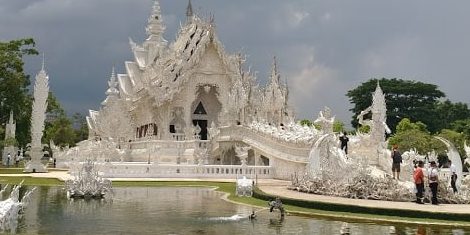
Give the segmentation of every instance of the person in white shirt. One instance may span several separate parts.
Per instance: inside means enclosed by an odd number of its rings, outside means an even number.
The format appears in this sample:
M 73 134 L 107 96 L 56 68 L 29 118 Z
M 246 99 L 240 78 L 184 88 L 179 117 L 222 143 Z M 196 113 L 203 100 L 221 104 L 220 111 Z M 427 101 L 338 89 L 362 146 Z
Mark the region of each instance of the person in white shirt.
M 457 176 L 456 167 L 452 162 L 450 159 L 449 161 L 448 161 L 450 165 L 451 181 L 451 185 L 454 193 L 457 193 L 457 189 L 456 184 Z
M 7 167 L 11 166 L 10 165 L 11 158 L 11 154 L 9 152 L 7 155 Z
M 429 171 L 428 180 L 429 178 L 429 186 L 431 190 L 432 194 L 432 196 L 431 201 L 433 205 L 438 205 L 437 197 L 438 185 L 438 169 L 435 161 L 431 161 L 430 164 L 431 168 Z

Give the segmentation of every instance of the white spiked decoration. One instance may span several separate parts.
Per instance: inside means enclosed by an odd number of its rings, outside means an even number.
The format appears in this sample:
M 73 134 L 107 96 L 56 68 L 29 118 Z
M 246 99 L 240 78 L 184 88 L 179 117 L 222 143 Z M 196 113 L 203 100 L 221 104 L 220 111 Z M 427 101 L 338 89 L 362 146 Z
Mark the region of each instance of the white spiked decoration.
M 43 146 L 41 142 L 45 125 L 45 121 L 47 108 L 47 100 L 49 92 L 49 78 L 45 70 L 44 62 L 44 58 L 43 56 L 42 68 L 40 72 L 36 75 L 34 90 L 34 98 L 32 110 L 31 123 L 31 146 L 30 152 L 31 160 L 26 164 L 24 172 L 47 172 L 47 169 L 44 164 L 41 163 L 41 159 L 43 156 Z

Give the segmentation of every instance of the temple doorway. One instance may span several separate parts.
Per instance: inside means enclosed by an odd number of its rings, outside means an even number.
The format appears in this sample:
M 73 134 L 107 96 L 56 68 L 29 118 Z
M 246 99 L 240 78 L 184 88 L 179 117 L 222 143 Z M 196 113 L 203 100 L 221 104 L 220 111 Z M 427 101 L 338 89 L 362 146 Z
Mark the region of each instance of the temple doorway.
M 208 123 L 207 120 L 193 120 L 193 125 L 195 126 L 199 125 L 199 126 L 201 129 L 200 133 L 199 133 L 201 141 L 202 140 L 207 140 L 207 123 Z
M 194 100 L 191 105 L 191 120 L 193 125 L 195 126 L 199 125 L 201 129 L 200 133 L 200 140 L 208 140 L 208 129 L 213 123 L 217 125 L 218 121 L 218 116 L 222 108 L 222 106 L 217 97 L 218 97 L 217 87 L 214 85 L 207 85 L 201 85 L 196 88 L 196 96 Z

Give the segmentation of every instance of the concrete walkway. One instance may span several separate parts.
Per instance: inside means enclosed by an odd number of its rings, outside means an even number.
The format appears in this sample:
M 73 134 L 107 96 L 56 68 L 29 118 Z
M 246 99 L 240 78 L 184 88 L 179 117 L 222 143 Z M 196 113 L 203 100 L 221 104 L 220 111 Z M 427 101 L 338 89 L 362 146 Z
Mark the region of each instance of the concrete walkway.
M 258 188 L 267 194 L 274 195 L 286 198 L 290 198 L 300 200 L 319 202 L 330 203 L 345 205 L 351 205 L 372 208 L 395 209 L 399 209 L 415 211 L 430 212 L 450 213 L 470 215 L 470 204 L 441 204 L 437 205 L 427 204 L 417 204 L 413 202 L 399 202 L 375 200 L 353 199 L 338 197 L 327 196 L 304 193 L 286 189 L 290 182 L 284 182 L 284 185 L 278 185 L 259 183 Z
M 451 213 L 467 215 L 470 215 L 470 205 L 466 204 L 444 204 L 436 205 L 426 204 L 422 205 L 411 202 L 397 202 L 373 200 L 353 199 L 302 193 L 296 191 L 288 190 L 287 187 L 290 183 L 289 181 L 266 179 L 258 179 L 258 188 L 264 192 L 271 195 L 300 200 L 348 205 L 358 206 L 371 208 L 394 209 L 400 209 L 414 211 L 430 212 Z M 198 179 L 176 178 L 109 178 L 113 181 L 201 181 L 224 182 L 235 182 L 235 179 L 222 179 L 204 178 Z M 64 181 L 73 178 L 65 171 L 53 171 L 46 173 L 14 174 L 0 174 L 0 177 L 13 176 L 22 177 L 55 178 Z

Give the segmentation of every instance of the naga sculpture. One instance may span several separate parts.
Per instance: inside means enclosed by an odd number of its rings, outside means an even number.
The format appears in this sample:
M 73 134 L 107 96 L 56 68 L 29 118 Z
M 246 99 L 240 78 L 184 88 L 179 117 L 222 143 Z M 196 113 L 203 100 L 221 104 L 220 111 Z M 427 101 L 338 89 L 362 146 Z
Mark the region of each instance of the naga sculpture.
M 19 195 L 19 191 L 22 185 L 23 181 L 18 185 L 14 186 L 11 191 L 10 196 L 6 200 L 0 201 L 0 231 L 10 231 L 11 233 L 15 233 L 18 223 L 18 219 L 23 211 L 27 206 L 30 202 L 32 193 L 35 191 L 35 187 L 26 191 L 26 192 L 20 201 Z M 8 184 L 4 189 L 0 191 L 0 196 L 3 196 L 3 193 L 9 188 Z

